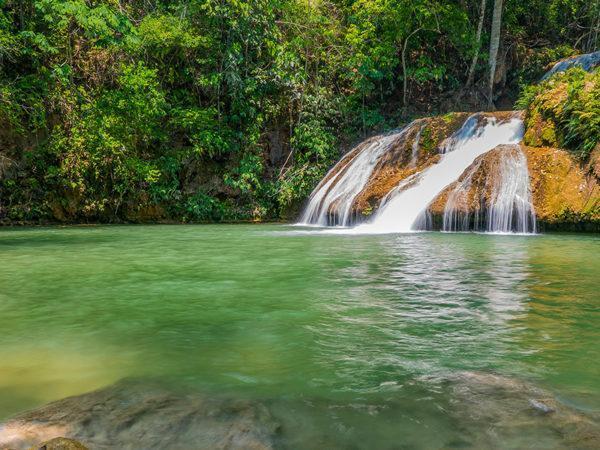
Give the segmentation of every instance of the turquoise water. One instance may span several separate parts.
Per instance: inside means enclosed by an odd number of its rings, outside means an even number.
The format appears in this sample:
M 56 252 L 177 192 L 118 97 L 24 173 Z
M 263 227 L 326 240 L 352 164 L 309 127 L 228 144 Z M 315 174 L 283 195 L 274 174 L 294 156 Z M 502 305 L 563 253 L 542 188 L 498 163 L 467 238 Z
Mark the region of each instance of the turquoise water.
M 415 448 L 431 448 L 452 439 L 453 423 L 440 408 L 446 394 L 424 381 L 467 370 L 495 373 L 526 380 L 552 392 L 560 401 L 588 414 L 600 412 L 600 236 L 592 235 L 497 236 L 493 235 L 428 233 L 373 236 L 331 235 L 284 225 L 219 225 L 211 226 L 105 226 L 0 230 L 0 418 L 61 398 L 111 384 L 124 377 L 150 377 L 187 388 L 278 401 L 276 408 L 293 410 L 304 429 L 288 439 L 300 446 L 303 432 L 315 442 L 326 433 L 328 441 L 344 447 L 361 435 L 375 446 L 395 441 L 400 433 Z

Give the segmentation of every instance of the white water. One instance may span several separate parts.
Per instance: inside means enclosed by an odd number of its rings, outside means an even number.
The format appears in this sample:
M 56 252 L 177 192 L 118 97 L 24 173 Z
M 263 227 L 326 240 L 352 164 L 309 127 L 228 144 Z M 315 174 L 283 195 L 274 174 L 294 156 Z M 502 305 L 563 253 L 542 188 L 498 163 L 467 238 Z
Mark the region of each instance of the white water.
M 449 195 L 445 206 L 443 220 L 443 231 L 485 231 L 495 233 L 536 233 L 536 221 L 531 196 L 528 168 L 526 158 L 519 145 L 515 145 L 503 150 L 500 156 L 498 174 L 487 174 L 488 178 L 492 176 L 491 197 L 489 205 L 482 205 L 485 199 L 478 199 L 477 204 L 471 214 L 465 207 L 471 187 L 473 178 L 481 166 L 481 160 L 470 168 L 467 174 Z
M 411 158 L 410 167 L 416 167 L 418 159 L 420 142 L 422 132 L 425 127 L 424 123 L 419 129 L 414 139 L 412 146 L 412 153 Z
M 468 174 L 466 175 L 449 195 L 444 209 L 443 224 L 442 231 L 468 231 L 470 228 L 470 213 L 460 211 L 461 206 L 468 201 L 468 195 L 471 188 L 473 177 L 481 166 L 481 159 L 479 164 L 474 164 L 470 169 Z M 474 210 L 473 229 L 478 230 L 480 222 L 479 219 L 479 209 Z
M 556 73 L 563 72 L 573 67 L 581 67 L 583 70 L 590 71 L 596 66 L 600 65 L 600 51 L 597 52 L 571 57 L 557 63 L 542 77 L 542 80 L 546 80 Z
M 536 231 L 535 215 L 532 203 L 528 169 L 526 157 L 518 146 L 514 151 L 505 151 L 502 159 L 499 180 L 494 190 L 490 208 L 487 215 L 487 231 L 505 233 L 510 232 L 527 233 Z
M 351 230 L 356 233 L 384 233 L 407 232 L 412 231 L 417 218 L 424 213 L 427 207 L 448 185 L 457 180 L 473 161 L 479 156 L 502 144 L 516 144 L 522 140 L 524 129 L 522 120 L 518 118 L 499 123 L 492 117 L 482 117 L 477 114 L 467 120 L 463 126 L 442 147 L 443 155 L 438 163 L 423 171 L 416 184 L 396 194 L 384 205 L 380 209 L 372 222 L 361 225 Z
M 401 131 L 385 136 L 380 136 L 360 150 L 342 169 L 338 169 L 339 165 L 345 163 L 347 158 L 341 160 L 326 176 L 327 181 L 318 185 L 311 195 L 310 199 L 301 219 L 301 225 L 318 225 L 322 226 L 333 225 L 348 226 L 351 220 L 350 214 L 354 200 L 365 187 L 369 179 L 381 157 L 410 127 L 410 125 Z M 330 176 L 332 171 L 337 171 L 336 175 Z

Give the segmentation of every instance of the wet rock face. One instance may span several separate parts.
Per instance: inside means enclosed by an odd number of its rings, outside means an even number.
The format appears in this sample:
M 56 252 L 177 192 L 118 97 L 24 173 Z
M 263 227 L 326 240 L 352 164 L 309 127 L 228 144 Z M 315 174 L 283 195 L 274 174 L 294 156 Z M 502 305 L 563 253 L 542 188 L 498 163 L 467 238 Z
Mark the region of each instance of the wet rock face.
M 356 147 L 334 166 L 313 192 L 300 222 L 323 225 L 340 225 L 349 226 L 365 220 L 379 209 L 391 193 L 397 193 L 411 186 L 431 166 L 439 162 L 443 154 L 451 150 L 456 143 L 468 137 L 463 134 L 472 132 L 491 119 L 497 123 L 509 121 L 521 116 L 521 112 L 506 111 L 490 113 L 451 113 L 444 116 L 429 117 L 416 120 L 396 132 L 367 139 Z
M 584 70 L 589 71 L 600 65 L 600 51 L 592 53 L 574 56 L 559 61 L 543 76 L 542 80 L 545 80 L 556 73 L 563 72 L 573 67 L 580 67 Z
M 101 390 L 55 402 L 41 408 L 20 415 L 0 426 L 0 449 L 10 448 L 15 450 L 26 449 L 57 437 L 68 437 L 92 449 L 140 449 L 164 448 L 177 449 L 244 449 L 265 450 L 273 447 L 272 441 L 279 427 L 263 404 L 248 401 L 204 397 L 198 394 L 190 395 L 180 395 L 155 385 L 127 381 Z M 79 447 L 55 447 L 75 449 Z
M 429 206 L 424 223 L 428 230 L 439 228 L 445 231 L 470 231 L 515 232 L 526 233 L 535 232 L 535 220 L 531 196 L 527 162 L 519 145 L 500 145 L 477 158 L 461 175 L 458 180 L 446 187 Z
M 425 118 L 413 121 L 407 126 L 390 133 L 372 137 L 362 142 L 340 160 L 321 181 L 312 193 L 301 219 L 302 222 L 323 225 L 351 225 L 369 215 L 380 206 L 382 198 L 402 181 L 438 161 L 442 142 L 461 126 L 470 114 L 464 113 L 453 113 L 443 116 Z
M 527 161 L 532 202 L 538 223 L 542 229 L 574 229 L 583 225 L 592 231 L 600 226 L 600 186 L 595 175 L 596 165 L 591 163 L 587 171 L 566 151 L 553 148 L 530 147 L 521 145 L 520 149 L 523 153 Z M 432 203 L 428 209 L 428 228 L 443 228 L 443 220 L 447 205 L 453 194 L 461 184 L 465 187 L 460 195 L 453 199 L 455 212 L 459 218 L 468 218 L 471 230 L 477 220 L 483 220 L 482 216 L 489 207 L 494 187 L 498 184 L 501 173 L 499 169 L 502 160 L 508 153 L 520 150 L 516 146 L 499 146 L 478 158 L 461 176 L 457 181 L 446 188 Z
M 502 159 L 507 154 L 512 154 L 519 150 L 511 145 L 501 145 L 476 159 L 463 173 L 458 180 L 444 189 L 429 207 L 430 213 L 436 216 L 443 216 L 449 198 L 454 191 L 462 184 L 468 182 L 464 191 L 456 200 L 456 208 L 458 213 L 469 214 L 474 214 L 490 205 L 491 196 L 495 186 L 499 183 L 500 170 L 499 169 Z
M 454 113 L 444 116 L 423 118 L 414 122 L 409 129 L 382 157 L 375 168 L 365 188 L 357 195 L 353 205 L 353 212 L 355 216 L 368 216 L 379 207 L 382 199 L 400 183 L 416 173 L 436 163 L 439 159 L 439 146 L 460 127 L 469 116 L 469 113 Z

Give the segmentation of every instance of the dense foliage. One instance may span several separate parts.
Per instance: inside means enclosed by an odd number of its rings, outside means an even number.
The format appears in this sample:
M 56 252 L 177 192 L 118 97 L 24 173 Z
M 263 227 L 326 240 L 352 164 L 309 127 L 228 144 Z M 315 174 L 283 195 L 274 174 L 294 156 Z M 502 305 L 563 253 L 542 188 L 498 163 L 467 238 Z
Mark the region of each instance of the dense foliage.
M 345 146 L 364 135 L 396 125 L 418 113 L 481 107 L 478 84 L 466 90 L 467 72 L 476 52 L 475 80 L 485 79 L 491 1 L 486 2 L 482 40 L 476 41 L 480 2 L 445 0 L 0 0 L 0 220 L 21 221 L 215 220 L 276 219 L 305 198 Z M 497 106 L 504 106 L 521 84 L 537 79 L 546 64 L 559 57 L 597 48 L 600 6 L 586 0 L 506 0 L 497 78 Z
M 542 83 L 528 87 L 519 100 L 519 105 L 527 110 L 527 132 L 524 140 L 528 145 L 541 146 L 561 147 L 569 149 L 582 158 L 588 157 L 595 147 L 600 144 L 600 68 L 589 73 L 579 68 L 574 68 L 562 73 L 558 73 Z

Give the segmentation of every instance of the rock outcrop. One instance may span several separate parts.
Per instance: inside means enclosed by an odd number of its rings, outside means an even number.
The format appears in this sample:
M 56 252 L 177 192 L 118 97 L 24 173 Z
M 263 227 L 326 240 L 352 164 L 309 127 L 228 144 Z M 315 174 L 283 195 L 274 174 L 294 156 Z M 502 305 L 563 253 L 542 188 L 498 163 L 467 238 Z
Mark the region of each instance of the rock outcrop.
M 595 165 L 590 166 L 587 172 L 568 151 L 553 148 L 521 146 L 521 150 L 526 158 L 529 175 L 532 201 L 539 228 L 543 230 L 600 230 L 600 185 L 595 174 Z M 464 187 L 461 195 L 452 199 L 457 219 L 469 223 L 469 229 L 476 228 L 476 222 L 484 220 L 485 213 L 490 206 L 490 199 L 501 172 L 498 168 L 503 156 L 517 150 L 510 146 L 500 146 L 478 158 L 463 174 L 456 182 L 446 188 L 428 208 L 430 227 L 441 229 L 449 200 L 459 187 Z
M 592 230 L 600 231 L 600 188 L 599 179 L 596 174 L 585 171 L 581 165 L 569 152 L 560 149 L 550 148 L 523 147 L 528 163 L 531 182 L 531 187 L 536 214 L 543 228 L 550 229 Z
M 265 406 L 257 402 L 209 397 L 200 394 L 186 395 L 171 391 L 154 384 L 125 381 L 104 389 L 54 402 L 35 410 L 19 415 L 0 426 L 0 449 L 20 450 L 39 447 L 41 442 L 47 441 L 57 443 L 57 437 L 73 439 L 82 445 L 94 449 L 149 449 L 153 448 L 186 449 L 241 449 L 264 450 L 271 449 L 278 426 Z M 70 448 L 47 446 L 48 450 L 52 448 Z M 78 448 L 74 442 L 70 449 Z

